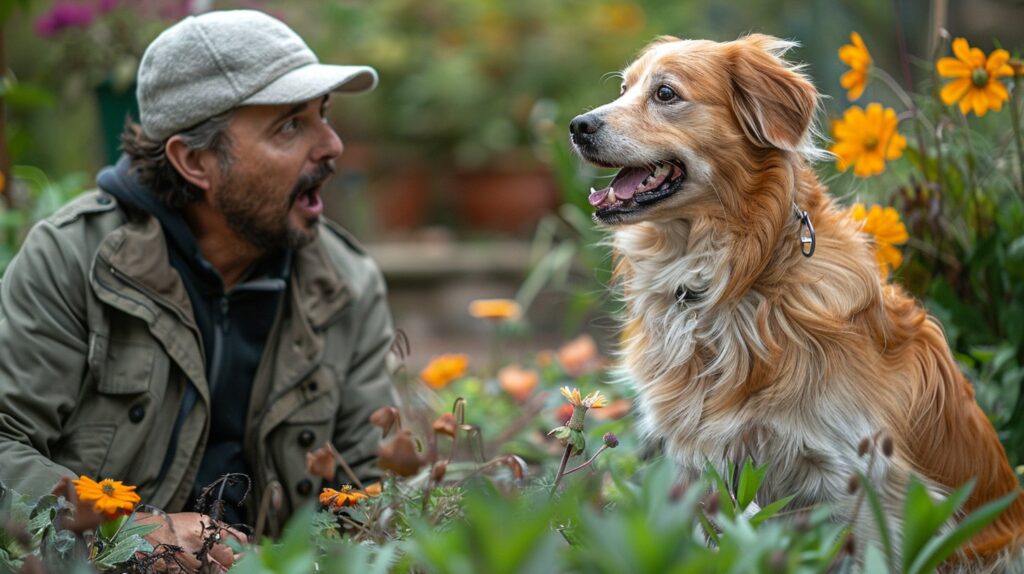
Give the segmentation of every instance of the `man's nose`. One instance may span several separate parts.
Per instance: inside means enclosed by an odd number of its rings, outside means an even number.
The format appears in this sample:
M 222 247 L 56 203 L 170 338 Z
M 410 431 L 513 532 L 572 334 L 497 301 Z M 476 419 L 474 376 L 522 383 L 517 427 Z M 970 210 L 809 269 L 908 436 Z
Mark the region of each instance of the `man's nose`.
M 321 138 L 317 146 L 313 151 L 314 155 L 313 160 L 317 162 L 334 159 L 340 156 L 344 150 L 344 146 L 342 141 L 339 136 L 330 125 L 324 123 Z

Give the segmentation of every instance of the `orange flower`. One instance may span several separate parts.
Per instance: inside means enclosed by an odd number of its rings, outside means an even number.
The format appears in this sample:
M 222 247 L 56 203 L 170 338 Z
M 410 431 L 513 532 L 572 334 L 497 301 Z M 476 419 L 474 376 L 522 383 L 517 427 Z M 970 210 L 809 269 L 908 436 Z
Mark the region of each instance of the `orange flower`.
M 469 312 L 473 317 L 485 319 L 498 320 L 514 320 L 520 317 L 521 309 L 519 305 L 516 301 L 509 299 L 479 299 L 471 302 L 469 306 Z
M 936 67 L 940 76 L 955 79 L 943 87 L 939 94 L 944 104 L 951 105 L 958 102 L 961 113 L 965 115 L 972 110 L 976 116 L 984 116 L 990 109 L 997 111 L 1001 110 L 1002 104 L 1009 99 L 1008 91 L 999 78 L 1013 75 L 1013 68 L 1007 63 L 1010 57 L 1008 51 L 1001 49 L 994 50 L 986 59 L 984 52 L 978 48 L 971 48 L 966 39 L 957 37 L 951 45 L 956 58 L 944 57 L 937 62 Z
M 883 108 L 879 103 L 870 103 L 865 111 L 857 105 L 847 109 L 842 119 L 833 122 L 833 132 L 836 142 L 829 150 L 837 156 L 837 166 L 840 171 L 846 171 L 852 164 L 855 176 L 866 177 L 882 173 L 885 168 L 885 161 L 898 159 L 906 146 L 906 138 L 897 132 L 898 119 L 894 110 L 890 108 Z
M 583 335 L 562 346 L 558 352 L 558 358 L 566 372 L 573 378 L 595 370 L 601 361 L 594 339 L 588 335 Z
M 464 354 L 446 354 L 435 358 L 421 371 L 420 376 L 423 381 L 430 386 L 437 389 L 444 388 L 454 380 L 465 374 L 468 366 L 468 356 Z
M 840 80 L 841 86 L 848 91 L 847 95 L 849 100 L 853 101 L 858 99 L 862 94 L 868 81 L 872 58 L 861 37 L 857 32 L 852 32 L 850 36 L 852 43 L 840 47 L 838 54 L 841 61 L 852 68 L 841 76 Z
M 857 203 L 851 207 L 849 213 L 854 220 L 863 222 L 862 231 L 870 235 L 874 243 L 876 259 L 879 265 L 881 276 L 887 278 L 891 270 L 900 266 L 902 262 L 902 253 L 894 246 L 907 242 L 909 236 L 905 226 L 900 220 L 898 212 L 892 207 L 882 207 L 878 205 L 872 205 L 870 210 L 866 210 L 863 204 Z
M 134 491 L 136 487 L 124 485 L 121 481 L 106 479 L 97 482 L 90 478 L 83 475 L 79 479 L 74 481 L 75 490 L 80 500 L 92 502 L 96 511 L 102 514 L 108 519 L 113 519 L 120 515 L 130 514 L 141 499 Z
M 567 403 L 559 405 L 555 412 L 555 420 L 562 425 L 566 425 L 571 418 L 574 411 L 574 405 Z
M 376 482 L 366 486 L 364 491 L 368 497 L 377 497 L 381 495 L 382 491 L 382 482 Z
M 322 505 L 336 511 L 345 507 L 358 505 L 361 499 L 367 498 L 367 494 L 354 490 L 351 485 L 344 485 L 338 490 L 328 488 L 324 488 L 318 499 Z
M 498 380 L 501 388 L 518 401 L 522 402 L 526 400 L 530 395 L 539 382 L 539 375 L 535 370 L 522 368 L 517 365 L 510 365 L 500 370 L 498 374 Z

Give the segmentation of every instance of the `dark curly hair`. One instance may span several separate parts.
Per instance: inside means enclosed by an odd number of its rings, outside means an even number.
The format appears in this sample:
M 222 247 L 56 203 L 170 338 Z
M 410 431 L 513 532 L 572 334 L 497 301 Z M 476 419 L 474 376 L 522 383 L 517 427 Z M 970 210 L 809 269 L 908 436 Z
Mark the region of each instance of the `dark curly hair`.
M 157 141 L 147 137 L 141 126 L 128 118 L 120 138 L 122 150 L 130 157 L 133 172 L 139 182 L 155 194 L 164 205 L 177 209 L 184 207 L 202 196 L 202 190 L 186 180 L 167 158 L 165 149 L 167 140 Z M 222 170 L 227 171 L 233 159 L 230 152 L 231 144 L 227 129 L 234 110 L 229 110 L 177 134 L 189 148 L 196 150 L 211 150 L 216 153 Z

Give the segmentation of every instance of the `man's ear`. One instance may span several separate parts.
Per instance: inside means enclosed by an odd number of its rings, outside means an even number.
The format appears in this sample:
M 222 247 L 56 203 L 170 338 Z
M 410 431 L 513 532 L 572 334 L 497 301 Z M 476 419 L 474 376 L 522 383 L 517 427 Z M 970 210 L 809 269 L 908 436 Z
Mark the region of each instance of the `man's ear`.
M 752 34 L 734 42 L 731 55 L 732 107 L 748 139 L 759 147 L 772 147 L 789 151 L 796 151 L 802 148 L 815 113 L 819 95 L 812 83 L 794 66 L 782 59 L 782 55 L 796 44 L 791 42 L 760 34 Z
M 208 150 L 197 150 L 189 147 L 180 135 L 174 135 L 169 138 L 165 145 L 165 154 L 168 160 L 184 179 L 205 192 L 209 190 L 212 184 L 213 170 L 220 168 L 215 153 Z

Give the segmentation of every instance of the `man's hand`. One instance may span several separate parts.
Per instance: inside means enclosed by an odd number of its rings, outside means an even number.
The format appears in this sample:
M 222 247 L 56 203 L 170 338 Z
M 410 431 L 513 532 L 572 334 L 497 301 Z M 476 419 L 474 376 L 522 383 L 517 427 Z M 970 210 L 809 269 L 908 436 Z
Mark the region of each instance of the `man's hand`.
M 204 564 L 197 555 L 201 556 L 205 544 L 208 549 L 206 563 L 214 566 L 213 572 L 224 572 L 235 562 L 236 556 L 233 550 L 224 543 L 229 539 L 234 539 L 243 544 L 248 542 L 246 535 L 222 523 L 214 521 L 211 517 L 197 513 L 171 513 L 164 515 L 158 515 L 140 512 L 136 514 L 137 524 L 160 524 L 161 527 L 146 535 L 145 539 L 155 547 L 162 544 L 180 547 L 184 550 L 175 556 L 180 563 L 189 568 L 191 572 L 199 572 Z M 206 543 L 211 539 L 212 545 Z M 207 573 L 212 570 L 202 570 Z

